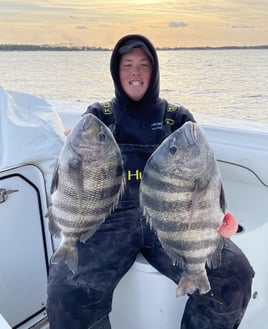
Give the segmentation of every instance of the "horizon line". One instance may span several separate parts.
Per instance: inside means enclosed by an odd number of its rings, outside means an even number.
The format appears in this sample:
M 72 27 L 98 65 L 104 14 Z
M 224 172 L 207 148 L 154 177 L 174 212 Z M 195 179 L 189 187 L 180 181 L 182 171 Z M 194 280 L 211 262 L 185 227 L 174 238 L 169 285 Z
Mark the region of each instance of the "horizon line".
M 63 44 L 54 45 L 48 44 L 37 45 L 33 44 L 0 44 L 0 50 L 37 50 L 35 51 L 42 50 L 64 50 L 68 51 L 72 50 L 83 51 L 91 50 L 98 51 L 98 50 L 103 51 L 111 51 L 114 49 L 105 47 L 87 46 L 79 46 Z M 248 46 L 246 45 L 238 46 L 234 45 L 218 46 L 191 46 L 187 47 L 185 46 L 163 47 L 154 47 L 158 50 L 192 50 L 221 49 L 268 49 L 268 44 L 266 45 L 252 45 Z

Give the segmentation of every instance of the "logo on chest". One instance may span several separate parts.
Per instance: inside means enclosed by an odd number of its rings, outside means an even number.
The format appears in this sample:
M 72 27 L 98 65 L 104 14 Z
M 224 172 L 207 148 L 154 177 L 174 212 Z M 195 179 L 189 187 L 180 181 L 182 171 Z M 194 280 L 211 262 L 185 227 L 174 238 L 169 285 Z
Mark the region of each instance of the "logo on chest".
M 128 181 L 135 180 L 137 181 L 142 179 L 142 172 L 139 170 L 137 169 L 133 171 L 129 170 L 127 170 L 127 179 Z

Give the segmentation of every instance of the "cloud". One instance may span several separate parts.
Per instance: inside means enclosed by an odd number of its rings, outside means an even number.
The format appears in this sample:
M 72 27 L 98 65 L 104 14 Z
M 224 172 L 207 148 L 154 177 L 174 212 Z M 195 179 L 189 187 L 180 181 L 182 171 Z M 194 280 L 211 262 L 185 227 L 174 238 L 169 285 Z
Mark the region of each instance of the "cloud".
M 77 30 L 78 29 L 84 30 L 82 29 L 86 30 L 89 28 L 85 26 L 76 26 Z
M 181 22 L 173 22 L 175 21 L 171 22 L 167 25 L 171 28 L 175 28 L 186 27 L 189 25 L 187 23 Z
M 254 0 L 254 7 L 251 0 L 224 0 L 220 1 L 210 0 L 203 1 L 191 0 L 186 1 L 168 0 L 150 0 L 146 1 L 130 0 L 104 0 L 100 1 L 93 0 L 87 1 L 81 0 L 3 0 L 0 3 L 0 43 L 21 43 L 44 44 L 72 43 L 77 42 L 78 45 L 90 45 L 108 47 L 113 47 L 118 38 L 127 33 L 139 33 L 147 35 L 153 40 L 155 45 L 160 47 L 171 46 L 208 46 L 252 44 L 266 44 L 268 39 L 267 15 L 268 5 L 268 0 Z
M 254 29 L 254 26 L 251 26 L 243 24 L 239 24 L 235 25 L 231 25 L 231 28 L 236 29 Z

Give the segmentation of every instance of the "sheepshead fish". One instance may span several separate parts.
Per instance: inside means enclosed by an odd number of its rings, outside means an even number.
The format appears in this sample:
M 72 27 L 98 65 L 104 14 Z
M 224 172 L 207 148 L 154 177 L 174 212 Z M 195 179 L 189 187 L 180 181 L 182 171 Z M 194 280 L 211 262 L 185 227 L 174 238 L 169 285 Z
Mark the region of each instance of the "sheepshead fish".
M 110 130 L 97 118 L 92 114 L 87 114 L 80 119 L 68 137 L 61 151 L 54 174 L 51 186 L 51 206 L 48 211 L 49 223 L 49 228 L 52 235 L 58 236 L 62 236 L 61 242 L 51 259 L 52 264 L 63 260 L 74 274 L 78 265 L 78 261 L 77 244 L 78 240 L 84 242 L 91 237 L 115 207 L 119 199 L 124 187 L 124 181 L 122 160 L 120 150 Z
M 221 250 L 223 246 L 223 239 L 217 231 L 224 217 L 226 206 L 220 173 L 212 150 L 201 127 L 196 123 L 186 122 L 183 126 L 171 134 L 155 151 L 148 160 L 144 170 L 140 188 L 140 202 L 147 220 L 155 231 L 163 248 L 172 260 L 174 265 L 179 264 L 184 270 L 175 294 L 179 296 L 199 290 L 200 294 L 205 294 L 211 289 L 205 267 L 206 263 L 209 267 L 217 267 L 220 263 Z

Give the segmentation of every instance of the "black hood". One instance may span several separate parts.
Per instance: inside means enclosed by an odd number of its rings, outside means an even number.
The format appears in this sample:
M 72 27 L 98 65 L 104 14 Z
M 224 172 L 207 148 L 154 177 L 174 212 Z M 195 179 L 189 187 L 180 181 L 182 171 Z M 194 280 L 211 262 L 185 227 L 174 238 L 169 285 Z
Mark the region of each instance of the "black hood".
M 141 35 L 135 34 L 131 34 L 123 37 L 119 40 L 115 46 L 111 56 L 110 66 L 110 70 L 112 78 L 114 83 L 115 91 L 115 97 L 117 102 L 121 104 L 130 104 L 138 106 L 148 104 L 153 104 L 157 102 L 159 97 L 159 70 L 158 57 L 155 49 L 151 42 L 145 37 Z M 136 47 L 141 47 L 149 57 L 152 62 L 152 74 L 150 86 L 144 96 L 140 101 L 136 102 L 130 99 L 124 91 L 121 85 L 119 77 L 119 65 L 121 56 L 125 53 L 129 52 Z

